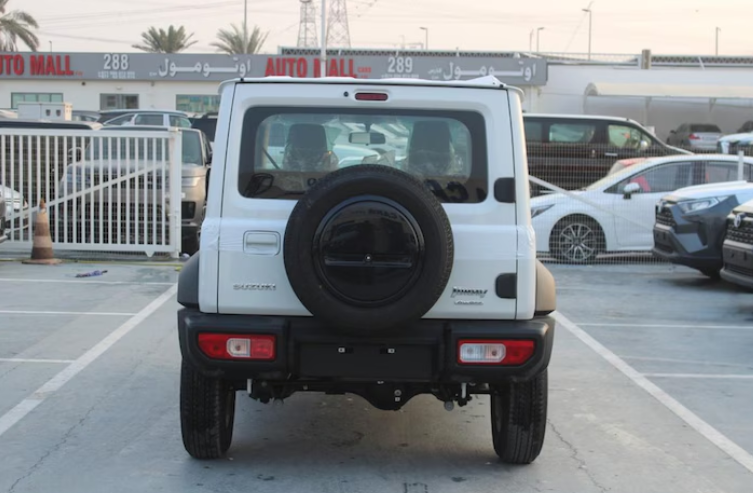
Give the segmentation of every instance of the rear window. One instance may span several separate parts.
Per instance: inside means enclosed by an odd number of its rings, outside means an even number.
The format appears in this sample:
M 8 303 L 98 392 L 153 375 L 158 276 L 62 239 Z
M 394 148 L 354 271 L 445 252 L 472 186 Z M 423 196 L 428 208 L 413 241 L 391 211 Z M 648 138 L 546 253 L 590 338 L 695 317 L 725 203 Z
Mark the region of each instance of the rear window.
M 718 133 L 722 133 L 719 127 L 715 125 L 711 124 L 691 124 L 691 132 L 701 132 Z
M 485 123 L 482 115 L 474 112 L 455 112 L 428 110 L 374 110 L 330 108 L 250 108 L 244 118 L 239 169 L 239 192 L 247 198 L 284 199 L 297 199 L 326 174 L 341 168 L 366 164 L 378 164 L 397 168 L 418 178 L 444 203 L 478 203 L 486 200 L 488 179 Z

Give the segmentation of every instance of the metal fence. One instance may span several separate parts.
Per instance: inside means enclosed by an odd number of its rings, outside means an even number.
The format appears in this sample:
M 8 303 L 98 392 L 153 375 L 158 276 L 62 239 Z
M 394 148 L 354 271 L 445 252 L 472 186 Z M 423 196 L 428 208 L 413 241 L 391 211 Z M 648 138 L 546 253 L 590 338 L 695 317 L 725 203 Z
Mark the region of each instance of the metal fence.
M 655 241 L 655 224 L 667 222 L 667 211 L 656 207 L 665 197 L 677 193 L 687 193 L 686 188 L 701 185 L 729 186 L 734 182 L 750 181 L 753 167 L 752 153 L 740 148 L 728 149 L 726 154 L 689 148 L 643 148 L 639 142 L 634 146 L 627 141 L 622 146 L 585 144 L 576 142 L 537 143 L 529 141 L 527 148 L 532 199 L 531 206 L 538 253 L 541 259 L 569 264 L 643 262 L 666 262 L 654 253 Z M 724 238 L 712 236 L 724 230 L 714 232 L 699 221 L 697 226 L 691 225 L 676 233 L 696 236 L 689 245 L 704 255 L 713 255 L 715 245 L 720 246 Z M 724 203 L 713 210 L 722 222 L 736 202 L 729 201 L 729 211 L 722 211 Z M 704 211 L 700 208 L 692 211 L 695 218 Z M 718 195 L 734 195 L 734 191 L 725 192 Z M 733 186 L 745 187 L 742 182 Z M 708 207 L 716 205 L 712 200 Z
M 52 241 L 55 249 L 65 251 L 163 254 L 177 257 L 180 251 L 181 232 L 181 133 L 176 131 L 112 130 L 86 131 L 72 130 L 0 129 L 0 178 L 10 226 L 7 233 L 9 241 L 0 246 L 3 251 L 31 248 L 33 241 L 32 227 L 43 200 L 49 215 Z

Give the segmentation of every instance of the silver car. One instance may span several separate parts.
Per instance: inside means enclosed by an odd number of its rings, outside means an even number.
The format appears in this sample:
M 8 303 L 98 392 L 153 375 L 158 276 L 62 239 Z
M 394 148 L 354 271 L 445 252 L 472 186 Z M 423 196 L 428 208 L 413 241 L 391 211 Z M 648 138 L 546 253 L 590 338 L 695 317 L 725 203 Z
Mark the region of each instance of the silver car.
M 712 152 L 716 151 L 717 142 L 723 135 L 721 130 L 716 124 L 698 123 L 687 123 L 679 126 L 676 130 L 672 130 L 667 141 L 668 144 L 690 150 L 695 152 L 700 151 L 707 151 Z
M 7 239 L 6 234 L 7 221 L 6 214 L 6 207 L 5 200 L 3 192 L 3 187 L 0 187 L 0 243 L 4 242 Z

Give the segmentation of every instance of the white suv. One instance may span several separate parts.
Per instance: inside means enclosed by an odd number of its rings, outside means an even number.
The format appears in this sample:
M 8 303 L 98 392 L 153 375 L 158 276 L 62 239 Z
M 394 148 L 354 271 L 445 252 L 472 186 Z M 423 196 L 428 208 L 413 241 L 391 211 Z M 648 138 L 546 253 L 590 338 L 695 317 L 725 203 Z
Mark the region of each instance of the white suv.
M 198 459 L 223 456 L 231 444 L 236 391 L 244 390 L 264 404 L 302 391 L 357 394 L 381 410 L 397 410 L 417 394 L 434 394 L 450 411 L 456 402 L 463 407 L 475 394 L 490 394 L 493 447 L 505 463 L 530 463 L 540 454 L 546 427 L 547 373 L 554 335 L 555 288 L 553 278 L 535 256 L 520 94 L 491 77 L 472 81 L 360 80 L 348 78 L 300 79 L 281 77 L 223 82 L 206 216 L 202 229 L 201 248 L 184 267 L 179 281 L 179 336 L 182 355 L 181 410 L 183 440 L 187 452 Z M 358 164 L 341 159 L 337 151 L 349 145 L 369 150 Z M 285 130 L 282 155 L 270 152 L 272 130 L 280 122 Z

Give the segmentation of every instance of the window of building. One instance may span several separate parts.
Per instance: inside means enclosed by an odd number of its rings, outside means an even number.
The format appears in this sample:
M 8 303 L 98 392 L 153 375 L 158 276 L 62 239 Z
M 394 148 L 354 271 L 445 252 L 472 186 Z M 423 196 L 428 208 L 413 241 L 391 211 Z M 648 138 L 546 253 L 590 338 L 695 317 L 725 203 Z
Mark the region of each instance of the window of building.
M 139 96 L 131 94 L 100 94 L 100 110 L 127 109 L 138 109 L 139 105 Z
M 11 93 L 11 109 L 17 109 L 19 103 L 26 102 L 39 102 L 43 103 L 52 102 L 63 102 L 63 93 Z
M 218 112 L 220 103 L 220 95 L 176 95 L 176 110 L 181 111 L 199 113 L 205 113 Z

